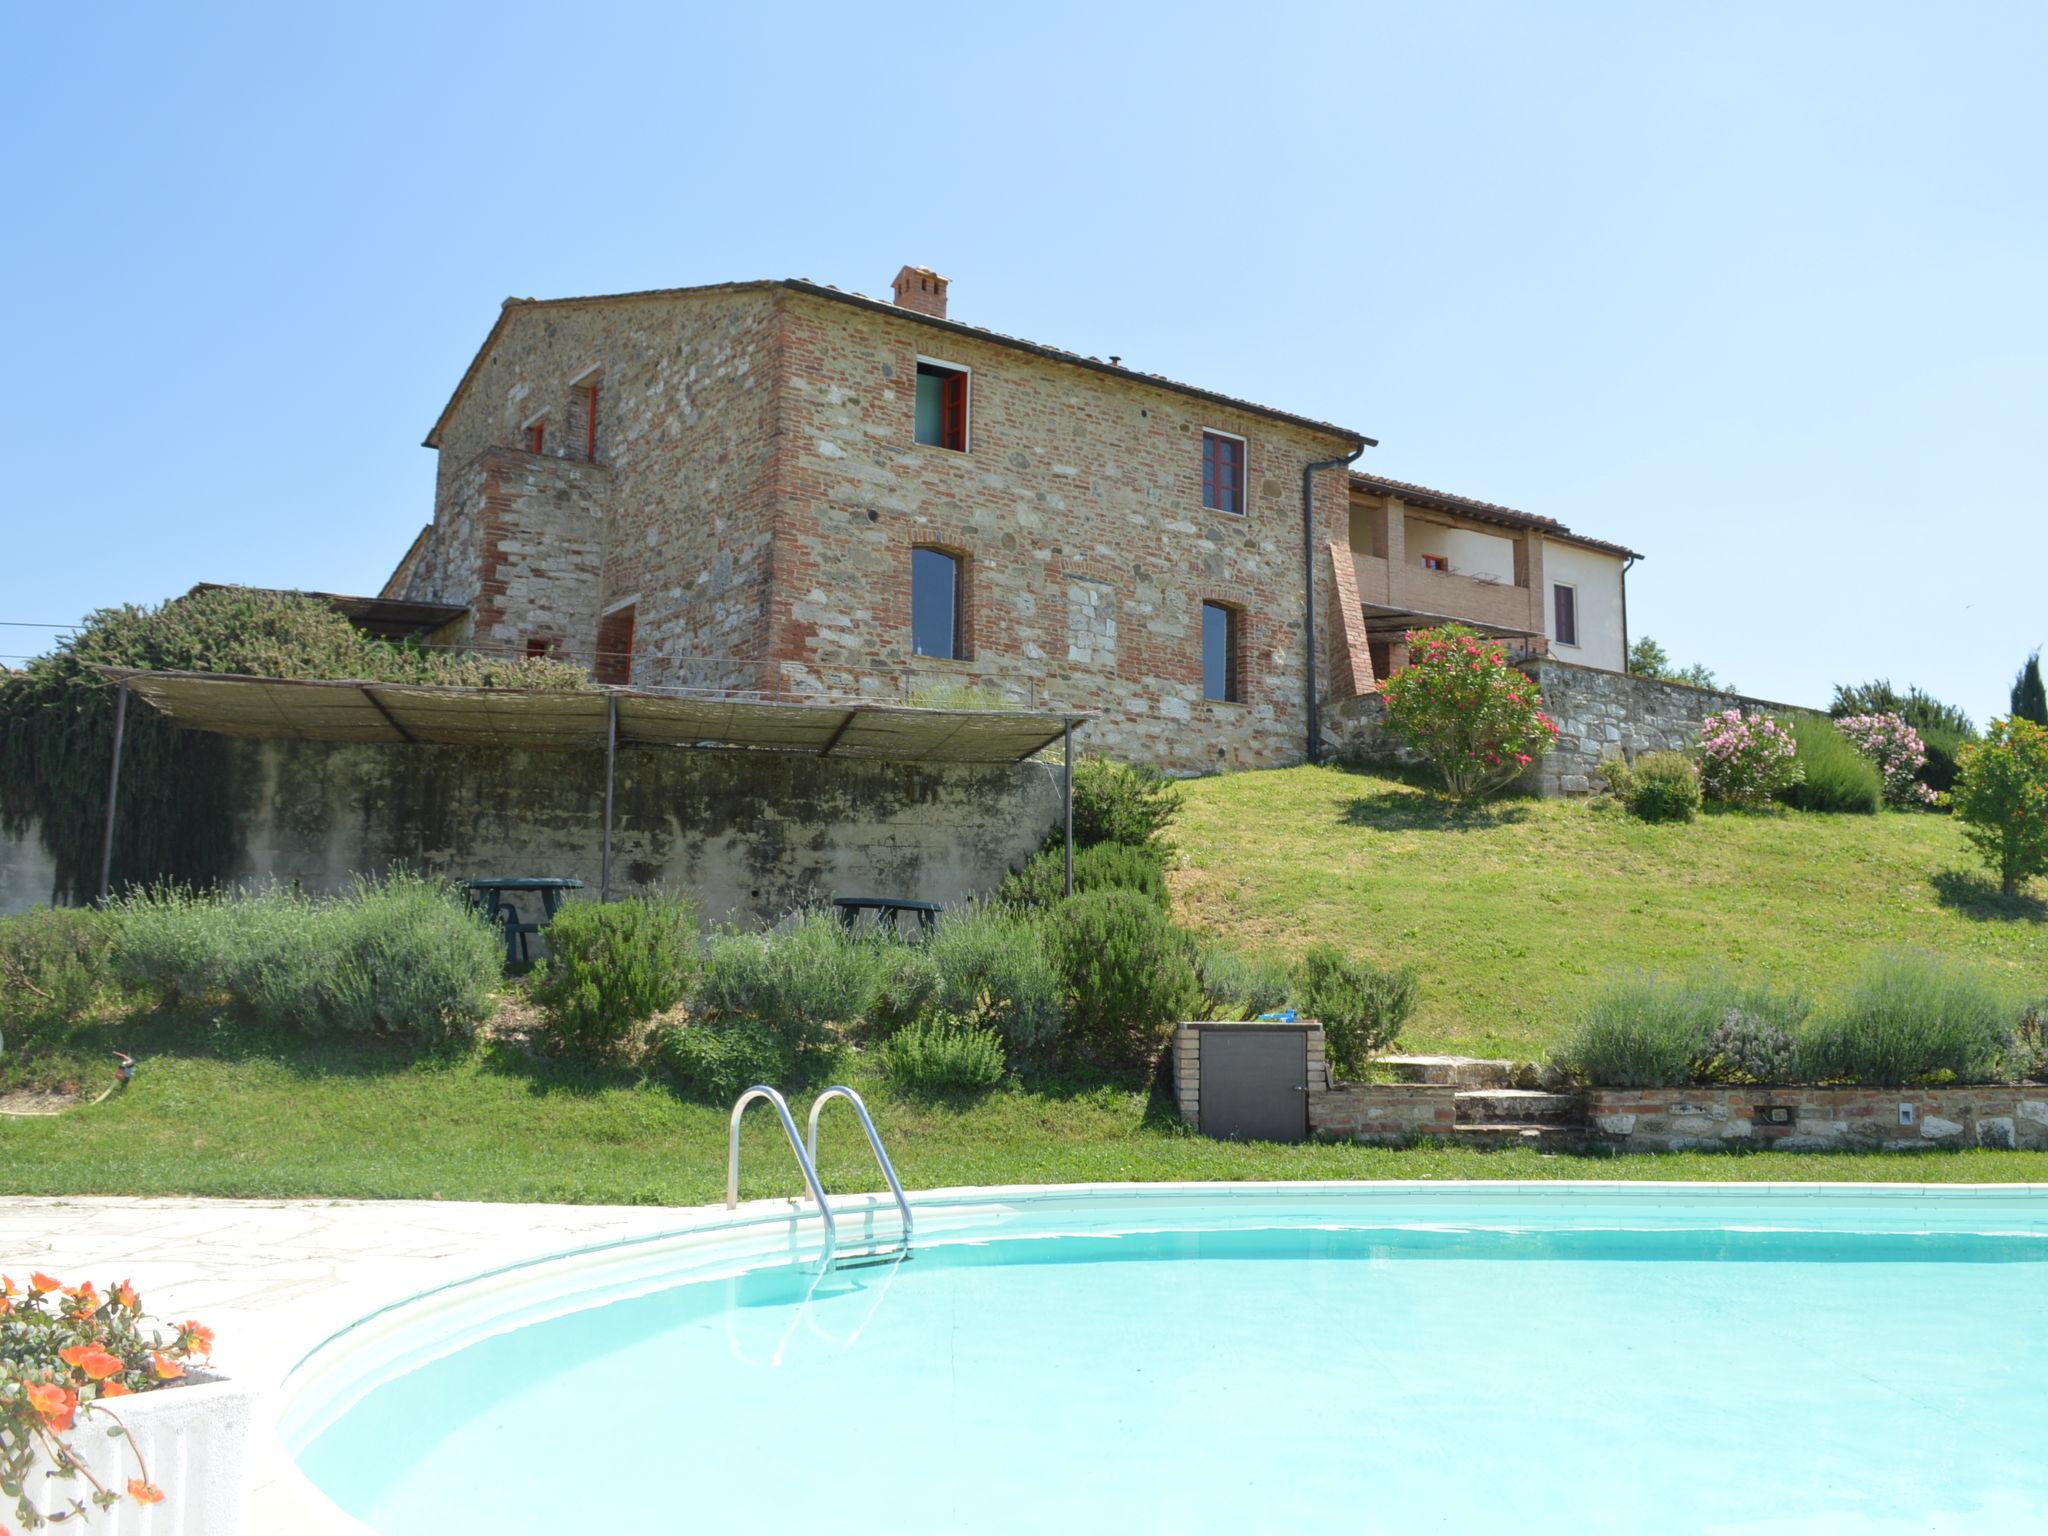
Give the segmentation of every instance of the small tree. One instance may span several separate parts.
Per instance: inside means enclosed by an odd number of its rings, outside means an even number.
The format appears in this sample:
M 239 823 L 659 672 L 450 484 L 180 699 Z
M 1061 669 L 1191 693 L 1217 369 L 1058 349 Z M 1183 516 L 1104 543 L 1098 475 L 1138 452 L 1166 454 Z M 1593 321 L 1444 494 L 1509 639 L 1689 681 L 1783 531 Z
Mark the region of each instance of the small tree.
M 1957 815 L 1965 824 L 1965 834 L 1999 875 L 2003 894 L 2014 897 L 2023 881 L 2048 871 L 2048 729 L 2029 720 L 1994 721 L 1986 740 L 1962 747 L 1953 803 Z
M 1452 796 L 1472 800 L 1502 788 L 1521 774 L 1558 735 L 1558 726 L 1541 710 L 1541 695 L 1529 677 L 1508 666 L 1501 644 L 1483 639 L 1470 627 L 1454 624 L 1407 634 L 1411 663 L 1382 684 L 1390 721 L 1409 744 L 1426 755 Z
M 2016 677 L 2010 695 L 2011 715 L 2016 719 L 2048 727 L 2048 689 L 2044 684 L 2040 663 L 2040 653 L 2037 648 L 2029 657 Z

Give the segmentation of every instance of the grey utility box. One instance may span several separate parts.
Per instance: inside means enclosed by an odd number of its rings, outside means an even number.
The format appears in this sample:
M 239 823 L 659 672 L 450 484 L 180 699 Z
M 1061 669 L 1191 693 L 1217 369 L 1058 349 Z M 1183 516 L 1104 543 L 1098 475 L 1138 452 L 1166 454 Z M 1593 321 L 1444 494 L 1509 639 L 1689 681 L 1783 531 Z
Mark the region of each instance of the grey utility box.
M 1195 1021 L 1177 1025 L 1172 1048 L 1175 1089 L 1182 1118 L 1204 1134 L 1231 1140 L 1300 1141 L 1309 1137 L 1309 1096 L 1327 1087 L 1322 1025 L 1314 1021 L 1282 1022 Z

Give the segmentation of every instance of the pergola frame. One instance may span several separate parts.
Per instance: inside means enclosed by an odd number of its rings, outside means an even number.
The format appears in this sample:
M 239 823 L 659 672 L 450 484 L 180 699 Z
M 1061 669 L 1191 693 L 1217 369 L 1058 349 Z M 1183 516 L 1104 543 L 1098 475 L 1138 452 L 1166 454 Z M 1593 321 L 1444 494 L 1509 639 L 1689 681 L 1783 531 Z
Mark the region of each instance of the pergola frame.
M 129 696 L 135 692 L 173 724 L 239 738 L 389 745 L 455 745 L 543 751 L 603 749 L 606 763 L 599 900 L 611 899 L 616 768 L 620 745 L 788 754 L 921 763 L 1019 763 L 1060 742 L 1065 891 L 1073 893 L 1073 736 L 1092 716 L 1063 711 L 929 709 L 858 699 L 759 699 L 609 687 L 572 690 L 519 690 L 441 687 L 353 680 L 313 680 L 102 668 L 118 685 L 98 891 L 100 902 L 108 900 Z

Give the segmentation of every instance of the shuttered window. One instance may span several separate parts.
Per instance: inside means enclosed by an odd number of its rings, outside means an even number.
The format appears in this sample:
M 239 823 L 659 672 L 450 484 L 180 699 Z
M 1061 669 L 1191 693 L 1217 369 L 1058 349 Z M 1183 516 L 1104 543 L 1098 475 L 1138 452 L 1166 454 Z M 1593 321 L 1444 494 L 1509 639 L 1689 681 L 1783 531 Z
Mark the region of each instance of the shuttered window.
M 1578 622 L 1575 587 L 1563 584 L 1554 584 L 1554 640 L 1561 645 L 1574 646 L 1578 644 Z
M 1205 432 L 1203 436 L 1203 503 L 1206 508 L 1242 515 L 1245 508 L 1245 444 L 1242 439 L 1219 433 Z
M 914 437 L 917 443 L 965 452 L 969 447 L 969 372 L 922 360 L 917 366 Z

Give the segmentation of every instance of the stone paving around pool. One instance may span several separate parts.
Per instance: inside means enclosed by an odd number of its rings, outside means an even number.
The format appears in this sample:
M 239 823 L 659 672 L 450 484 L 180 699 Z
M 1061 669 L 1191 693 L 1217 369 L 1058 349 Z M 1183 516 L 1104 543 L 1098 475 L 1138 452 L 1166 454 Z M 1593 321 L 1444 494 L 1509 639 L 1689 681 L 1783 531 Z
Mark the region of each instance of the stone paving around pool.
M 685 1212 L 662 1208 L 420 1202 L 264 1201 L 101 1198 L 0 1198 L 0 1256 L 8 1273 L 41 1270 L 71 1282 L 88 1278 L 103 1287 L 132 1280 L 152 1316 L 167 1321 L 195 1318 L 215 1328 L 219 1369 L 268 1393 L 311 1347 L 367 1313 L 431 1287 L 561 1249 L 672 1230 L 686 1220 Z M 260 1414 L 246 1530 L 309 1536 L 362 1531 L 312 1494 L 269 1431 L 270 1413 Z

